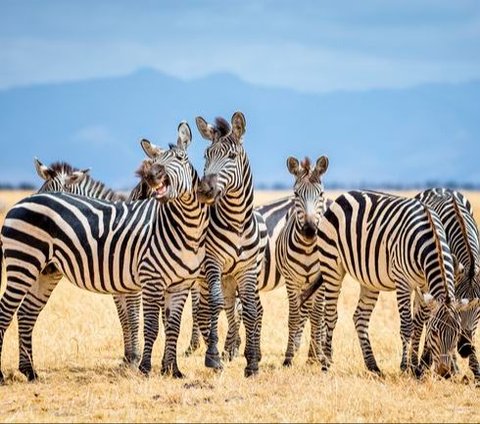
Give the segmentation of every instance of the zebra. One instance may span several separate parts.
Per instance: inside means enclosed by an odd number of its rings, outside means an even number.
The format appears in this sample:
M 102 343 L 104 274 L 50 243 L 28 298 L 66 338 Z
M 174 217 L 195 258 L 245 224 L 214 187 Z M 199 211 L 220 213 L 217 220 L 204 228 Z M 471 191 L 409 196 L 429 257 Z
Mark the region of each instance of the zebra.
M 454 300 L 454 264 L 446 238 L 445 231 L 437 214 L 417 200 L 374 191 L 350 191 L 338 197 L 327 210 L 319 225 L 320 249 L 320 275 L 302 294 L 302 304 L 323 285 L 325 293 L 325 319 L 327 328 L 324 349 L 328 368 L 332 359 L 332 336 L 337 320 L 337 303 L 342 281 L 347 272 L 360 283 L 360 298 L 354 314 L 354 320 L 366 366 L 369 371 L 381 375 L 370 344 L 368 333 L 369 321 L 380 291 L 396 291 L 401 324 L 400 331 L 402 346 L 401 370 L 406 370 L 408 361 L 408 346 L 411 341 L 412 331 L 411 292 L 418 289 L 431 304 L 427 323 L 426 344 L 426 355 L 430 357 L 440 375 L 447 376 L 451 369 L 451 355 L 456 346 L 460 331 L 459 309 L 463 307 Z
M 309 317 L 311 322 L 311 334 L 310 347 L 308 355 L 310 363 L 322 362 L 321 344 L 323 309 L 323 291 L 319 290 L 318 299 L 312 299 L 300 308 L 300 295 L 303 288 L 318 277 L 320 266 L 318 258 L 319 240 L 317 236 L 317 230 L 325 210 L 325 202 L 323 184 L 321 179 L 328 167 L 328 159 L 325 155 L 317 159 L 314 167 L 307 157 L 301 164 L 298 159 L 290 156 L 287 160 L 287 167 L 290 173 L 295 177 L 294 190 L 294 206 L 287 215 L 286 223 L 280 231 L 276 245 L 276 267 L 285 279 L 289 305 L 288 324 L 288 341 L 283 366 L 291 366 L 295 351 L 299 346 L 305 320 Z
M 32 335 L 36 321 L 62 276 L 61 272 L 52 264 L 48 264 L 42 271 L 38 280 L 26 294 L 18 310 L 19 354 L 19 370 L 31 381 L 38 377 L 33 368 Z M 114 201 L 123 199 L 123 196 L 106 187 L 103 183 L 95 180 L 89 174 L 89 169 L 78 169 L 65 162 L 55 162 L 48 166 L 44 165 L 38 158 L 34 158 L 34 166 L 39 177 L 44 181 L 37 193 L 44 193 L 62 191 L 95 198 Z M 139 295 L 118 295 L 113 296 L 120 320 L 124 341 L 124 362 L 129 363 L 138 362 L 140 358 L 138 343 L 138 317 L 128 316 L 128 311 L 123 304 L 139 302 Z
M 445 228 L 447 240 L 453 255 L 459 261 L 459 271 L 456 276 L 455 294 L 457 299 L 469 299 L 471 307 L 460 313 L 462 326 L 458 347 L 458 351 L 462 357 L 468 357 L 469 367 L 473 374 L 476 382 L 480 382 L 480 368 L 473 342 L 480 317 L 480 308 L 477 301 L 480 297 L 480 241 L 479 232 L 473 215 L 473 211 L 470 203 L 466 197 L 458 191 L 445 188 L 432 188 L 416 194 L 415 198 L 419 200 L 437 213 Z M 416 365 L 418 361 L 417 354 L 426 313 L 425 309 L 419 309 L 415 316 L 415 325 L 414 338 L 412 346 L 412 362 Z
M 197 127 L 203 138 L 211 142 L 205 152 L 205 162 L 204 173 L 199 188 L 200 197 L 209 207 L 209 221 L 207 234 L 204 272 L 198 283 L 200 292 L 200 298 L 198 316 L 200 328 L 208 343 L 205 359 L 206 367 L 218 370 L 223 367 L 217 347 L 218 339 L 218 316 L 224 305 L 224 298 L 234 298 L 237 290 L 242 304 L 242 315 L 246 329 L 246 338 L 245 355 L 247 363 L 244 373 L 247 377 L 258 373 L 260 327 L 258 319 L 263 312 L 257 287 L 257 281 L 266 239 L 266 229 L 264 224 L 259 221 L 253 210 L 253 185 L 251 169 L 243 144 L 246 122 L 243 112 L 235 112 L 231 119 L 231 126 L 224 118 L 216 118 L 214 125 L 208 123 L 200 115 L 196 119 Z
M 154 191 L 154 198 L 135 202 L 107 201 L 59 192 L 32 195 L 18 202 L 7 214 L 1 232 L 3 254 L 7 280 L 6 290 L 0 300 L 0 357 L 5 332 L 11 322 L 13 315 L 26 294 L 36 282 L 42 269 L 52 262 L 70 282 L 82 288 L 99 293 L 138 293 L 144 285 L 152 289 L 142 297 L 147 300 L 154 295 L 153 287 L 164 292 L 166 311 L 166 339 L 161 373 L 170 373 L 177 377 L 182 376 L 176 361 L 176 341 L 178 337 L 179 318 L 185 297 L 183 286 L 188 286 L 197 276 L 204 257 L 207 219 L 206 207 L 199 207 L 197 192 L 199 178 L 188 159 L 186 149 L 191 140 L 191 132 L 186 121 L 179 124 L 177 144 L 161 152 L 155 160 L 145 160 L 139 172 Z M 149 351 L 158 321 L 147 302 L 145 316 L 146 341 L 140 369 L 146 374 L 151 370 Z M 0 371 L 0 382 L 5 379 Z
M 265 248 L 264 258 L 257 284 L 258 290 L 262 292 L 268 292 L 285 285 L 285 280 L 276 268 L 275 253 L 275 247 L 277 238 L 280 230 L 285 224 L 287 213 L 294 204 L 293 196 L 287 196 L 272 201 L 254 208 L 254 213 L 260 223 L 264 222 L 267 230 L 267 240 Z M 236 295 L 236 298 L 229 297 L 225 299 L 225 309 L 228 321 L 228 331 L 224 346 L 223 358 L 229 361 L 238 355 L 238 351 L 241 343 L 241 339 L 239 333 L 241 318 L 241 303 Z M 200 346 L 201 335 L 198 323 L 198 306 L 200 299 L 199 289 L 196 285 L 192 290 L 192 329 L 190 341 L 187 351 L 184 353 L 188 356 L 197 350 Z

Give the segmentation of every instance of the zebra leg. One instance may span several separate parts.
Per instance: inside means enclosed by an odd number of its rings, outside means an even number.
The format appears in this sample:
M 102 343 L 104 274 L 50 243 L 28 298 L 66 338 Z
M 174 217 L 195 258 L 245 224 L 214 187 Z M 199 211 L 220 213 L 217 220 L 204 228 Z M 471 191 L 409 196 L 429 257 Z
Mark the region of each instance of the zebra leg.
M 319 290 L 313 302 L 314 302 L 309 314 L 311 325 L 311 337 L 307 363 L 317 364 L 318 363 L 322 365 L 322 370 L 326 371 L 328 368 L 326 359 L 323 353 L 323 346 L 322 331 L 324 331 L 324 301 L 323 290 L 319 289 Z
M 200 346 L 200 340 L 201 336 L 199 324 L 199 311 L 200 293 L 199 289 L 195 283 L 190 290 L 191 295 L 192 309 L 192 331 L 189 346 L 185 352 L 185 356 L 189 356 L 193 354 Z
M 283 366 L 288 367 L 292 365 L 294 354 L 296 350 L 295 345 L 296 338 L 298 337 L 299 329 L 301 325 L 300 308 L 298 292 L 292 288 L 293 284 L 288 280 L 286 283 L 289 306 L 288 317 L 288 338 L 287 347 L 283 364 Z M 300 336 L 301 338 L 301 331 Z
M 235 357 L 238 356 L 239 346 L 238 342 L 240 337 L 239 334 L 240 322 L 237 318 L 236 313 L 237 299 L 236 295 L 237 289 L 233 280 L 229 278 L 228 284 L 224 284 L 223 288 L 224 290 L 225 310 L 228 323 L 228 329 L 224 348 L 223 359 L 230 361 Z
M 258 354 L 257 352 L 258 361 L 260 362 L 262 358 L 261 347 L 261 334 L 263 315 L 263 306 L 262 306 L 259 292 L 257 287 L 256 293 L 257 307 L 257 327 L 258 334 L 256 335 L 258 342 Z M 239 321 L 241 321 L 241 311 L 240 309 L 240 314 Z M 240 336 L 238 339 L 238 343 L 240 346 Z M 241 307 L 241 302 L 240 305 Z
M 370 289 L 362 285 L 361 284 L 359 298 L 356 309 L 354 313 L 353 318 L 363 355 L 365 364 L 367 369 L 376 374 L 381 375 L 381 372 L 377 364 L 372 350 L 368 331 L 371 315 L 378 299 L 379 291 Z
M 245 324 L 246 334 L 246 341 L 244 354 L 247 361 L 247 365 L 244 371 L 245 378 L 258 373 L 259 334 L 258 327 L 257 300 L 256 294 L 257 288 L 257 281 L 256 270 L 254 269 L 243 272 L 245 273 L 239 277 L 238 282 L 239 293 L 242 304 L 242 316 Z
M 141 359 L 141 355 L 139 341 L 140 312 L 142 297 L 141 292 L 130 294 L 125 295 L 126 299 L 126 303 L 128 314 L 128 323 L 130 344 L 130 351 L 127 357 L 127 363 L 133 365 L 138 365 Z
M 397 300 L 400 318 L 400 333 L 402 344 L 402 357 L 400 367 L 401 371 L 405 371 L 408 366 L 408 358 L 409 346 L 412 339 L 413 328 L 413 324 L 411 310 L 411 295 L 407 284 L 396 283 L 396 288 Z
M 414 308 L 414 312 L 413 329 L 409 369 L 415 373 L 419 363 L 419 357 L 420 343 L 423 330 L 425 322 L 428 317 L 428 311 L 427 307 L 422 305 L 418 301 L 415 297 Z
M 137 365 L 140 360 L 140 353 L 138 340 L 139 318 L 139 312 L 141 300 L 141 292 L 133 294 L 114 294 L 113 298 L 117 311 L 122 330 L 124 345 L 124 352 L 123 363 L 127 365 Z
M 159 329 L 159 319 L 163 296 L 159 296 L 159 292 L 160 288 L 152 288 L 147 284 L 143 286 L 142 296 L 144 319 L 144 346 L 142 358 L 139 367 L 140 371 L 147 376 L 151 370 L 151 358 L 153 347 L 158 335 Z
M 23 300 L 17 313 L 19 338 L 19 371 L 26 376 L 29 381 L 37 380 L 38 376 L 34 368 L 33 358 L 32 334 L 39 315 L 45 306 L 49 299 L 51 294 L 56 287 L 62 275 L 53 265 L 49 265 L 32 286 Z
M 209 299 L 210 317 L 210 327 L 208 339 L 208 345 L 205 358 L 205 367 L 212 368 L 220 371 L 223 367 L 217 347 L 218 341 L 218 322 L 220 311 L 224 308 L 224 303 L 221 280 L 221 273 L 217 264 L 210 264 L 207 268 L 207 275 Z
M 208 342 L 210 327 L 210 322 L 211 318 L 209 306 L 209 300 L 208 287 L 206 281 L 202 279 L 198 283 L 198 291 L 199 295 L 198 308 L 198 324 L 201 336 L 208 347 Z
M 167 290 L 165 294 L 165 342 L 164 355 L 162 361 L 162 367 L 161 372 L 163 375 L 170 374 L 175 378 L 184 378 L 183 374 L 179 370 L 177 362 L 177 345 L 181 322 L 183 308 L 189 293 L 189 287 L 184 287 L 183 289 L 171 293 Z
M 40 269 L 32 269 L 10 264 L 6 266 L 6 274 L 7 282 L 5 291 L 0 300 L 0 383 L 4 383 L 4 377 L 1 371 L 1 355 L 3 348 L 3 344 L 5 333 L 11 322 L 15 313 L 23 300 L 25 296 L 36 282 L 39 277 Z

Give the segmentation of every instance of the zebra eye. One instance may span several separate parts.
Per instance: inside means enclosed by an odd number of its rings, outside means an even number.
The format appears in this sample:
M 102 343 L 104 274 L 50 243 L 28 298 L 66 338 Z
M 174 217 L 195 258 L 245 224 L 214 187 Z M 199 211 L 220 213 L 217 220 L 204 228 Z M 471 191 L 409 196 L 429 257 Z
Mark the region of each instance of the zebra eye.
M 237 153 L 235 152 L 230 152 L 228 156 L 228 158 L 233 159 L 235 159 L 237 155 Z

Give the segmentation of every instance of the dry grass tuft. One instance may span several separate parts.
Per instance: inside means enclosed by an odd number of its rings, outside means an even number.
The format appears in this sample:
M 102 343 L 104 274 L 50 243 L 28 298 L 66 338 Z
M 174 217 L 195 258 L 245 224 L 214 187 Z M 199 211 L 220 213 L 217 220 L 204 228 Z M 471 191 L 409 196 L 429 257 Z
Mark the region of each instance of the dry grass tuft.
M 453 381 L 443 381 L 430 374 L 422 382 L 399 372 L 401 350 L 398 315 L 394 293 L 382 293 L 372 318 L 370 331 L 373 349 L 385 378 L 374 377 L 365 371 L 352 317 L 358 294 L 358 284 L 347 278 L 339 302 L 339 319 L 333 340 L 334 363 L 329 373 L 323 373 L 319 367 L 306 365 L 309 335 L 307 327 L 302 346 L 291 369 L 281 367 L 287 339 L 287 301 L 284 289 L 261 295 L 265 310 L 262 337 L 263 357 L 260 374 L 251 380 L 243 378 L 244 358 L 238 358 L 225 366 L 225 370 L 219 374 L 206 369 L 203 364 L 204 347 L 192 357 L 179 356 L 179 366 L 187 376 L 183 381 L 161 376 L 160 365 L 164 339 L 159 337 L 154 350 L 152 375 L 148 379 L 120 365 L 122 353 L 121 331 L 111 297 L 87 293 L 62 280 L 39 319 L 34 335 L 35 360 L 40 382 L 28 383 L 18 371 L 18 348 L 16 319 L 7 332 L 4 345 L 3 362 L 6 384 L 0 388 L 1 422 L 112 422 L 116 421 L 205 422 L 474 422 L 480 422 L 480 390 L 472 384 L 467 362 L 461 360 L 462 375 Z M 190 327 L 190 302 L 186 303 L 178 352 L 187 349 Z M 480 217 L 480 193 L 465 193 L 475 206 L 475 216 Z M 28 193 L 0 193 L 10 206 Z M 275 192 L 258 194 L 257 201 L 264 202 L 283 194 Z M 224 341 L 227 321 L 222 313 L 221 336 Z M 469 383 L 462 381 L 463 374 L 468 375 Z M 338 193 L 329 192 L 329 197 L 334 198 Z

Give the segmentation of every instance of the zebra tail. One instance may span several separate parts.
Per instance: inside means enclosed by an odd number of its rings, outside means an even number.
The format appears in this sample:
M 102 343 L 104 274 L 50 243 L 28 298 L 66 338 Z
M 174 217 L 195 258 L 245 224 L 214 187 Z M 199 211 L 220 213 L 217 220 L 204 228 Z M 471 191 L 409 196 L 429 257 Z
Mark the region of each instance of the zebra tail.
M 300 298 L 300 308 L 304 303 L 309 300 L 312 295 L 321 287 L 324 281 L 321 273 L 319 275 L 315 281 L 314 281 L 301 293 Z

